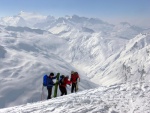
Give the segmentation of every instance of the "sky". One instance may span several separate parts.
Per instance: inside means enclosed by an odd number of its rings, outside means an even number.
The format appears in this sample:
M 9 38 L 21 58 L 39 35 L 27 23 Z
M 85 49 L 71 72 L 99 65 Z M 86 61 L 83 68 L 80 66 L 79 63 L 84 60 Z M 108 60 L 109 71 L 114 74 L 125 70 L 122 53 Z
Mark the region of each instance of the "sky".
M 149 3 L 150 5 L 150 0 L 0 0 L 0 8 L 1 14 L 0 12 L 0 17 L 9 16 L 13 16 L 11 15 L 17 14 L 21 11 L 30 12 L 40 13 L 40 14 L 56 16 L 59 17 L 59 16 L 72 15 L 76 14 L 76 15 L 89 17 L 93 17 L 100 18 L 100 19 L 108 21 L 108 22 L 117 23 L 121 21 L 127 21 L 132 22 L 136 24 L 150 26 L 150 25 L 147 24 L 150 18 L 149 12 L 150 14 L 150 10 Z

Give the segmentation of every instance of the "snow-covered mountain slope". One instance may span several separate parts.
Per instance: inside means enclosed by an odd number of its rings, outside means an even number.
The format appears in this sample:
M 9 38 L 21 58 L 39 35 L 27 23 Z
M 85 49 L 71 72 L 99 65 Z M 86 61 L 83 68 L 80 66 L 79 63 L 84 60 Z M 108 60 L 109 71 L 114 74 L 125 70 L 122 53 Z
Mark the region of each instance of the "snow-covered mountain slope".
M 16 31 L 11 30 L 11 31 L 6 30 L 5 27 L 1 27 L 0 39 L 0 95 L 0 107 L 5 107 L 12 106 L 29 102 L 31 102 L 31 100 L 38 101 L 40 100 L 40 96 L 42 88 L 42 79 L 44 74 L 49 74 L 50 72 L 54 72 L 55 74 L 59 72 L 61 74 L 69 75 L 72 70 L 76 71 L 76 68 L 75 68 L 68 63 L 63 59 L 61 58 L 61 54 L 65 54 L 64 50 L 67 50 L 68 46 L 65 39 L 61 39 L 51 34 L 46 33 L 40 34 L 38 34 L 31 30 L 26 32 L 26 28 L 24 28 L 24 32 Z M 81 79 L 82 83 L 80 83 L 80 91 L 84 89 L 87 89 L 96 87 L 97 85 L 89 81 L 89 79 L 85 76 L 84 75 L 83 71 L 79 71 L 79 74 L 81 74 Z M 17 26 L 13 28 L 16 30 Z M 60 57 L 57 55 L 59 53 Z
M 114 55 L 108 59 L 106 61 L 104 65 L 96 69 L 98 69 L 97 71 L 100 69 L 105 69 L 100 72 L 102 73 L 97 73 L 97 74 L 93 80 L 99 80 L 99 83 L 104 85 L 108 85 L 113 84 L 119 82 L 137 82 L 144 81 L 149 82 L 150 80 L 150 58 L 150 34 L 139 34 L 134 38 L 129 41 L 126 45 L 122 51 Z
M 75 66 L 83 70 L 87 73 L 87 75 L 92 77 L 89 73 L 91 70 L 88 69 L 94 67 L 97 65 L 102 65 L 105 60 L 112 55 L 117 52 L 121 50 L 121 48 L 125 45 L 128 40 L 126 39 L 119 38 L 115 37 L 115 38 L 104 36 L 104 34 L 102 33 L 89 33 L 81 32 L 76 30 L 71 33 L 72 34 L 64 33 L 58 36 L 64 39 L 68 40 L 69 47 L 69 51 L 72 53 L 70 57 L 70 58 L 67 58 L 68 60 L 70 62 L 74 64 L 74 66 Z M 70 61 L 69 60 L 70 59 Z
M 70 94 L 66 96 L 55 98 L 47 101 L 43 101 L 35 103 L 30 103 L 18 106 L 2 109 L 0 109 L 0 113 L 134 113 L 149 113 L 150 111 L 150 84 L 148 83 L 144 83 L 138 84 L 140 83 L 135 83 L 133 84 L 130 83 L 126 84 L 120 84 L 108 87 L 101 87 L 94 89 L 86 90 L 78 93 Z
M 143 32 L 145 31 L 141 28 L 130 24 L 126 22 L 121 22 L 121 23 L 115 26 L 114 25 L 113 32 L 111 34 L 112 36 L 117 37 L 128 39 L 130 39 L 134 37 L 138 34 Z

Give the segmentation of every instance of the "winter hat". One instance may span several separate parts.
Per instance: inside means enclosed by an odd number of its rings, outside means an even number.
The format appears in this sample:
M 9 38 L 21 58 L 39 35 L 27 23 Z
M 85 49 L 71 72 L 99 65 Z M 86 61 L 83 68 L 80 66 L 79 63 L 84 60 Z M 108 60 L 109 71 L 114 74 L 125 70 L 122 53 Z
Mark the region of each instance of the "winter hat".
M 49 77 L 50 76 L 54 76 L 54 73 L 50 73 Z
M 64 78 L 66 76 L 62 75 L 61 74 L 60 78 Z

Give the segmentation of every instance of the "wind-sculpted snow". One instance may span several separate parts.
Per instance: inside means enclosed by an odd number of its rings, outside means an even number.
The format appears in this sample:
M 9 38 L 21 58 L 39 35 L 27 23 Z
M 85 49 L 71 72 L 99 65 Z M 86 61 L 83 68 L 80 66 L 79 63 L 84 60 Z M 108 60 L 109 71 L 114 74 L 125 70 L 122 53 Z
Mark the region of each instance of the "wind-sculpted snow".
M 150 87 L 150 83 L 144 83 L 140 82 L 142 83 L 138 83 L 130 84 L 132 83 L 114 85 L 109 87 L 101 87 L 94 89 L 86 90 L 78 93 L 70 94 L 66 96 L 55 98 L 47 101 L 43 101 L 35 103 L 30 103 L 18 106 L 2 109 L 0 109 L 0 113 L 134 113 L 149 113 L 150 111 Z

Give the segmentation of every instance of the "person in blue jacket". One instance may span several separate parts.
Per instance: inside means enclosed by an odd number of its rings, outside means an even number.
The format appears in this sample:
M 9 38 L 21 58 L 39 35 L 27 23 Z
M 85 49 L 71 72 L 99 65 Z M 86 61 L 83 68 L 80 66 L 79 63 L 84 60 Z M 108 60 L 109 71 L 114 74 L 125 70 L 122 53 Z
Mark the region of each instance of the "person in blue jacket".
M 51 99 L 52 89 L 52 88 L 55 84 L 53 81 L 53 79 L 56 79 L 56 75 L 54 78 L 54 73 L 50 73 L 50 74 L 47 79 L 47 85 L 48 95 L 47 99 Z

